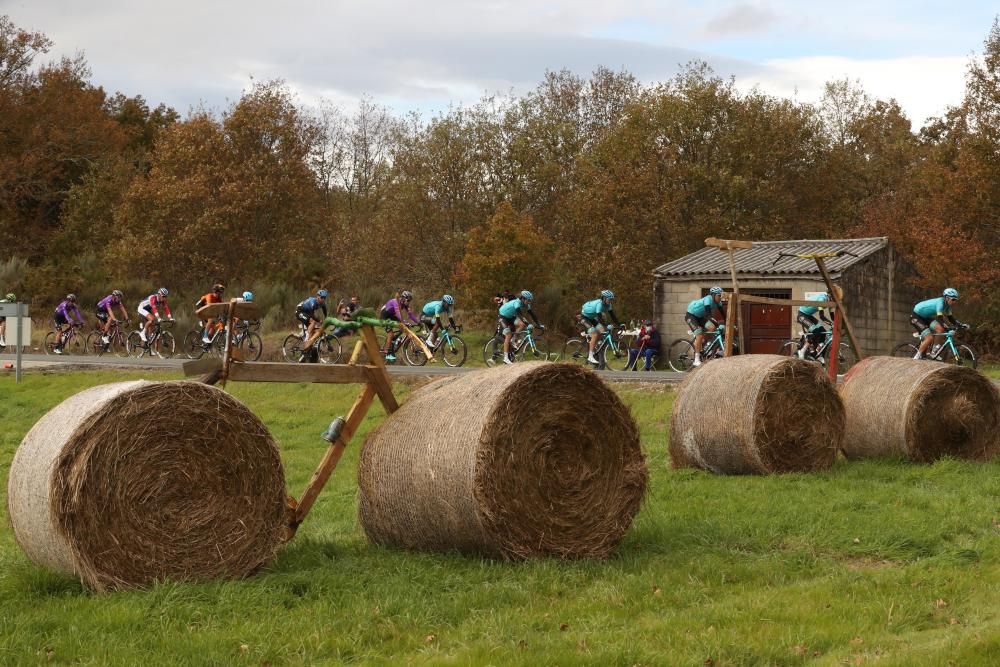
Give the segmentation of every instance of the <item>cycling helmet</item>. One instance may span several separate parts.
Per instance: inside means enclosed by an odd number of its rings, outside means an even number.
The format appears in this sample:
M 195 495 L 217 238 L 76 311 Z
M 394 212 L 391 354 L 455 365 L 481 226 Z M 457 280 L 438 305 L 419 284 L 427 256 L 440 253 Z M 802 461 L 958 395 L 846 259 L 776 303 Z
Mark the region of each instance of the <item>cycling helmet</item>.
M 11 302 L 15 302 L 16 300 L 16 295 L 12 293 L 9 293 L 5 295 L 5 300 Z
M 245 291 L 242 296 L 244 300 L 248 302 L 252 302 L 253 300 L 253 293 L 249 291 Z
M 403 290 L 400 295 L 400 299 L 408 301 L 412 300 L 413 296 L 412 292 L 408 290 Z
M 442 300 L 445 304 L 449 305 L 453 305 L 454 303 L 454 298 L 450 295 L 447 294 L 443 295 Z
M 956 300 L 960 298 L 959 293 L 956 289 L 952 288 L 946 288 L 943 292 L 943 296 L 952 298 L 956 299 Z
M 165 287 L 161 287 L 157 292 L 158 295 L 162 297 L 166 297 L 169 295 L 169 291 Z
M 117 298 L 119 299 L 123 299 L 123 292 L 120 290 L 118 290 L 117 289 L 112 292 L 112 296 Z
M 524 290 L 520 293 L 520 298 L 523 300 L 529 301 L 533 301 L 533 295 L 530 291 Z
M 221 284 L 217 284 L 213 285 L 213 292 L 217 293 L 221 293 L 225 291 L 225 286 Z
M 66 295 L 66 300 L 72 302 L 76 302 L 77 298 L 76 294 L 71 293 Z
M 604 290 L 601 292 L 601 296 L 604 300 L 605 299 L 613 300 L 615 297 L 614 293 L 610 290 Z
M 317 297 L 326 298 L 330 295 L 329 294 L 328 290 L 324 289 L 321 289 L 317 291 L 316 295 Z
M 709 291 L 711 295 L 721 295 L 723 294 L 723 290 L 721 287 L 717 286 L 712 286 Z

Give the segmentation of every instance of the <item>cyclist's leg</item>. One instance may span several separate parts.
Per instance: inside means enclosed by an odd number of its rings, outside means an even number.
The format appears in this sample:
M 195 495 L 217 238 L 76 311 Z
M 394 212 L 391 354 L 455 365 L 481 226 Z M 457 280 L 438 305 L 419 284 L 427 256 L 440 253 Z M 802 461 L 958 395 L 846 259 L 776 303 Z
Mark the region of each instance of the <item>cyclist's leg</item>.
M 936 337 L 931 334 L 941 334 L 945 331 L 944 326 L 936 319 L 931 321 L 928 328 L 923 332 L 923 336 L 915 358 L 920 358 L 924 356 Z
M 501 317 L 500 319 L 501 331 L 504 337 L 503 350 L 505 363 L 509 363 L 511 342 L 513 337 L 514 329 L 512 320 Z

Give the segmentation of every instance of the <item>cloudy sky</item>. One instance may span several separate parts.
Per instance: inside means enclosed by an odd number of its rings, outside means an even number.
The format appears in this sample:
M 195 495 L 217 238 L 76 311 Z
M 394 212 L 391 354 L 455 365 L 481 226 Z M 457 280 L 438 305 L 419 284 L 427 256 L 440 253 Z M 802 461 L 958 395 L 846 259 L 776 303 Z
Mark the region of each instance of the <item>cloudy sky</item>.
M 630 71 L 645 83 L 670 79 L 681 64 L 700 58 L 745 89 L 757 85 L 767 92 L 807 102 L 818 100 L 824 81 L 846 78 L 859 80 L 871 96 L 897 99 L 917 125 L 961 100 L 967 63 L 980 50 L 1000 5 L 974 0 L 959 2 L 845 0 L 807 3 L 793 0 L 730 1 L 618 0 L 481 0 L 473 3 L 454 0 L 157 0 L 0 0 L 0 14 L 7 14 L 17 26 L 42 31 L 55 41 L 54 55 L 84 53 L 93 70 L 95 82 L 110 90 L 142 95 L 152 103 L 165 102 L 184 113 L 198 103 L 222 109 L 254 79 L 284 78 L 307 104 L 325 98 L 348 109 L 365 95 L 398 111 L 417 110 L 430 113 L 452 104 L 473 103 L 487 93 L 530 90 L 548 70 L 568 69 L 586 75 L 599 65 Z

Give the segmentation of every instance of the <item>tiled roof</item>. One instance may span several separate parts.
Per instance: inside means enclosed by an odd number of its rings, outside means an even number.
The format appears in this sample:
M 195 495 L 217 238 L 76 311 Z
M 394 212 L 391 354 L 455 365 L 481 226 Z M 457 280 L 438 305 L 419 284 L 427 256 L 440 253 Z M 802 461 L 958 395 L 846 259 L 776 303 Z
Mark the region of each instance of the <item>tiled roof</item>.
M 752 248 L 734 251 L 734 258 L 737 275 L 772 276 L 803 275 L 820 275 L 815 260 L 793 257 L 779 257 L 779 253 L 800 254 L 845 251 L 857 256 L 845 255 L 826 258 L 825 264 L 831 274 L 837 274 L 887 245 L 887 237 L 832 240 L 800 240 L 755 242 Z M 695 252 L 660 266 L 653 272 L 656 277 L 671 277 L 720 274 L 728 276 L 730 272 L 728 254 L 714 247 L 706 247 Z

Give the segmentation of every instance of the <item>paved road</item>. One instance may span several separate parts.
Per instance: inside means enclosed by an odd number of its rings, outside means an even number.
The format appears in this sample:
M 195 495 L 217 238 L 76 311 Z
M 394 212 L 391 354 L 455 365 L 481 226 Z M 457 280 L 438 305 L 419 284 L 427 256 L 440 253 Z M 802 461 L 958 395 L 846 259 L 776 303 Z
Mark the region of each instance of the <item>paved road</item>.
M 116 368 L 147 369 L 166 368 L 179 370 L 186 359 L 175 358 L 171 359 L 145 358 L 139 359 L 110 356 L 75 356 L 57 357 L 39 354 L 23 354 L 22 358 L 24 370 L 66 368 Z M 683 378 L 683 374 L 672 372 L 636 372 L 600 371 L 601 377 L 610 381 L 620 381 L 662 383 L 677 383 Z M 390 375 L 404 377 L 437 377 L 470 372 L 478 369 L 469 367 L 453 368 L 441 366 L 411 367 L 405 366 L 389 366 Z M 14 354 L 0 354 L 0 364 L 14 362 Z

